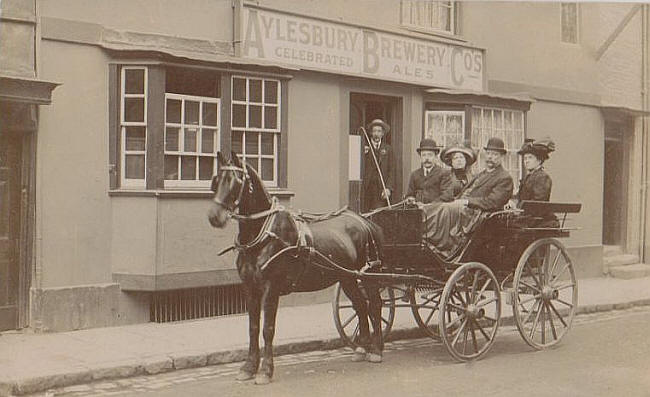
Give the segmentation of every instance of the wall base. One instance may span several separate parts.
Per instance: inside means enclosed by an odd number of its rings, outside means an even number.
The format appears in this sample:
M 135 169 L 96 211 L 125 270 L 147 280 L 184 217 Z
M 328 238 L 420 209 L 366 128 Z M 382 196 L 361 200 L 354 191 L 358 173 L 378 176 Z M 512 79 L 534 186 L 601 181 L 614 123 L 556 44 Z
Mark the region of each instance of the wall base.
M 118 284 L 112 283 L 70 287 L 37 289 L 32 288 L 30 292 L 31 298 L 31 307 L 30 326 L 37 332 L 57 332 L 140 323 L 149 321 L 149 313 L 148 294 L 127 294 L 121 292 Z

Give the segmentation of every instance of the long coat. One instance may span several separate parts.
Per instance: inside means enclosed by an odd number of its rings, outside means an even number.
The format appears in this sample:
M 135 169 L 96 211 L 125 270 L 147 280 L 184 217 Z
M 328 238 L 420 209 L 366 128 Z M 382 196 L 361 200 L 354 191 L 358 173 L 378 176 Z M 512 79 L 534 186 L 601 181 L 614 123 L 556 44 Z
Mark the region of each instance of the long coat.
M 485 211 L 495 211 L 501 209 L 508 201 L 511 197 L 513 192 L 513 181 L 508 172 L 500 165 L 491 172 L 483 171 L 478 174 L 461 192 L 460 197 L 468 199 L 468 208 L 479 209 Z
M 519 191 L 516 197 L 519 200 L 549 201 L 552 187 L 552 181 L 549 175 L 544 171 L 543 167 L 540 167 L 535 170 L 527 174 L 521 181 Z
M 421 202 L 425 204 L 438 201 L 447 202 L 452 201 L 454 197 L 449 171 L 439 166 L 434 166 L 428 175 L 425 178 L 423 167 L 412 172 L 410 176 L 407 196 L 415 197 L 416 201 Z
M 369 211 L 376 208 L 388 205 L 385 199 L 381 198 L 382 190 L 382 183 L 371 153 L 371 147 L 366 145 L 364 148 L 363 162 L 364 166 L 362 189 L 363 193 L 362 198 L 362 211 Z M 372 148 L 379 164 L 386 186 L 392 193 L 394 191 L 393 178 L 393 169 L 394 165 L 392 148 L 382 140 L 378 149 Z

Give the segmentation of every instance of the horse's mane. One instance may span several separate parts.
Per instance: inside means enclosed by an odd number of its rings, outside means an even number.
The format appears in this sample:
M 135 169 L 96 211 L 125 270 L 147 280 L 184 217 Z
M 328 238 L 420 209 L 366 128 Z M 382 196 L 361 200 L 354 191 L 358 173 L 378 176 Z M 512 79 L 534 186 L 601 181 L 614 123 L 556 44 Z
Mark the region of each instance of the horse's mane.
M 255 170 L 255 169 L 248 164 L 243 160 L 241 160 L 243 164 L 246 168 L 248 172 L 251 177 L 250 180 L 253 186 L 253 191 L 261 191 L 268 202 L 272 204 L 272 198 L 265 185 L 262 181 L 259 175 Z

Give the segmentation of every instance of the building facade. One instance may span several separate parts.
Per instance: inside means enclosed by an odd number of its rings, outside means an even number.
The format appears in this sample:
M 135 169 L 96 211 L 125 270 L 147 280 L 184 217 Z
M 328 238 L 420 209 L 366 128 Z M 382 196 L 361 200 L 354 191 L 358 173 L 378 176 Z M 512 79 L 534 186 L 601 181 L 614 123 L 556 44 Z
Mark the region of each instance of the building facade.
M 415 149 L 425 135 L 442 144 L 465 142 L 479 150 L 492 135 L 504 138 L 508 151 L 504 165 L 516 181 L 523 172 L 516 152 L 525 138 L 553 137 L 558 148 L 545 166 L 554 179 L 552 201 L 583 203 L 582 211 L 572 221 L 579 227 L 566 242 L 581 278 L 603 275 L 603 246 L 617 246 L 643 260 L 648 246 L 646 185 L 648 158 L 647 126 L 648 50 L 648 6 L 633 4 L 519 3 L 443 2 L 419 0 L 304 1 L 282 0 L 115 1 L 61 0 L 57 2 L 2 0 L 0 39 L 5 46 L 7 31 L 32 47 L 22 52 L 33 55 L 32 68 L 18 68 L 27 80 L 41 79 L 50 94 L 55 82 L 61 84 L 34 114 L 32 170 L 30 200 L 18 204 L 19 258 L 5 261 L 22 279 L 8 278 L 13 301 L 25 314 L 3 328 L 31 327 L 43 332 L 154 321 L 167 321 L 236 312 L 243 309 L 232 255 L 216 256 L 233 239 L 235 228 L 213 229 L 206 220 L 217 151 L 234 152 L 256 168 L 272 194 L 291 207 L 312 211 L 327 211 L 346 205 L 359 209 L 364 139 L 359 128 L 380 117 L 392 127 L 386 138 L 395 150 L 395 200 L 403 196 L 410 172 L 420 165 Z M 289 297 L 285 303 L 304 303 L 329 299 L 324 293 Z M 4 53 L 1 77 L 25 55 Z M 9 16 L 14 9 L 25 11 L 27 22 Z M 31 27 L 32 37 L 12 26 Z M 2 114 L 20 115 L 14 108 Z

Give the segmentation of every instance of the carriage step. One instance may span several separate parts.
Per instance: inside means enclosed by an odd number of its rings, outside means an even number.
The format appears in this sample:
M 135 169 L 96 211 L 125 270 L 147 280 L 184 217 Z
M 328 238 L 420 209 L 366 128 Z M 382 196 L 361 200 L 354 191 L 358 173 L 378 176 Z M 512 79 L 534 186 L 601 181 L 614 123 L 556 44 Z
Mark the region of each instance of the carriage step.
M 621 279 L 633 279 L 646 277 L 650 277 L 650 265 L 641 263 L 635 264 L 610 267 L 609 272 L 613 277 Z
M 632 254 L 623 254 L 619 255 L 605 257 L 603 259 L 603 263 L 604 273 L 611 273 L 611 269 L 615 267 L 631 265 L 638 264 L 639 262 L 639 256 Z

